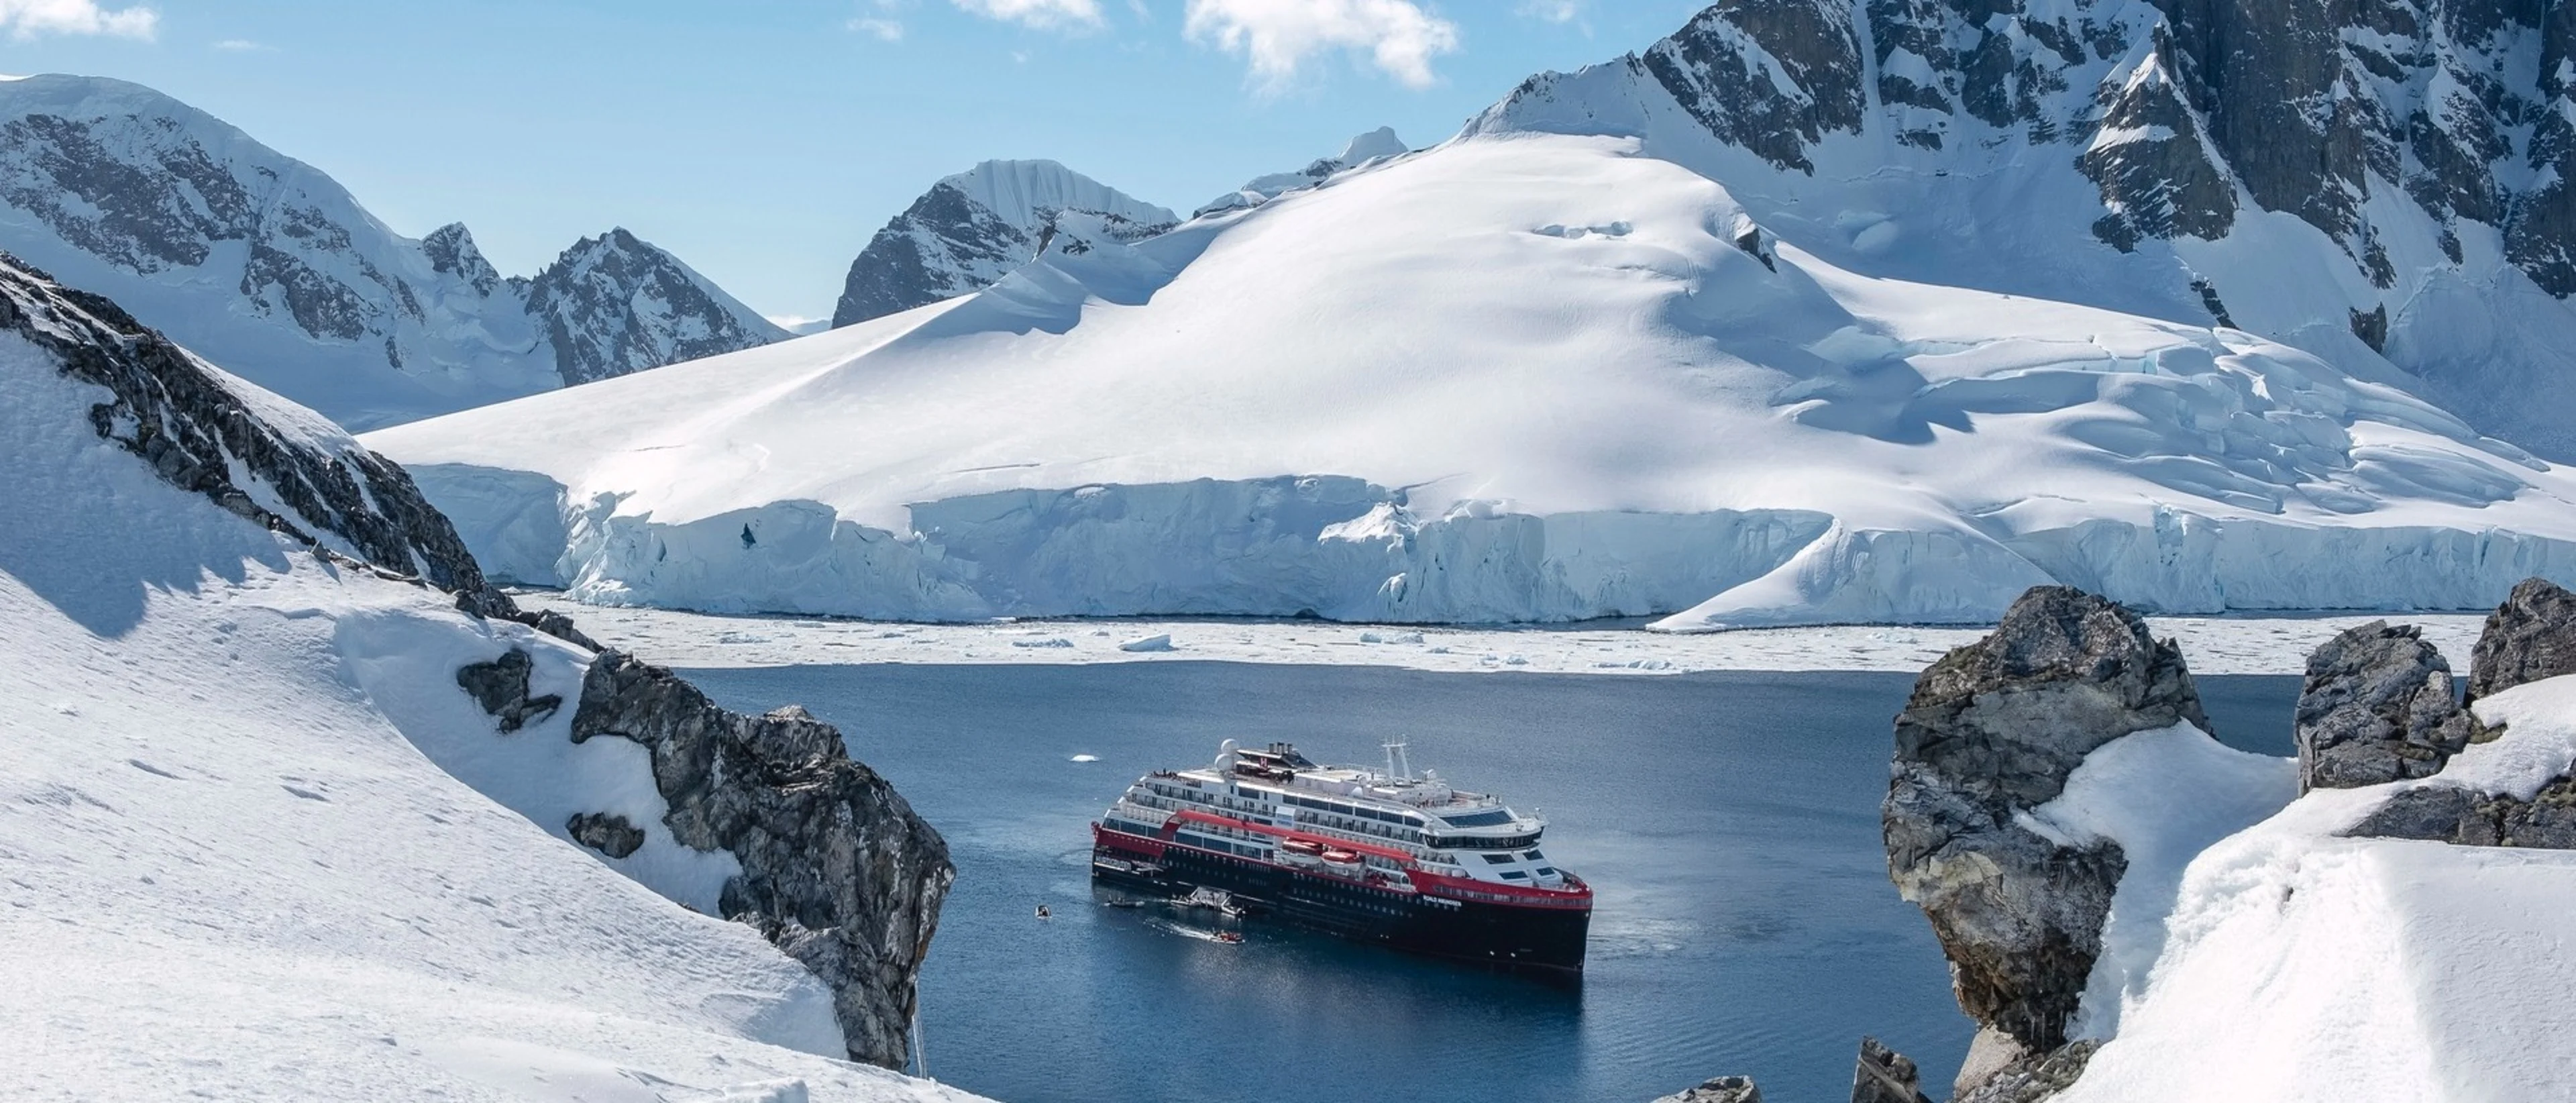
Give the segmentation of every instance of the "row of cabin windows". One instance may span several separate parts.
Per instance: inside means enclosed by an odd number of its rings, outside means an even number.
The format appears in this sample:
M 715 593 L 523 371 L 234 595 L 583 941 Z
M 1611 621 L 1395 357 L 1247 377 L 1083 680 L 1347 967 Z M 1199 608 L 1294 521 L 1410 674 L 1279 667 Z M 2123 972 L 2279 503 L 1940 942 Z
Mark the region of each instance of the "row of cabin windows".
M 1426 825 L 1422 817 L 1409 813 L 1386 812 L 1370 808 L 1306 797 L 1291 793 L 1279 794 L 1279 799 L 1288 804 L 1346 816 L 1371 819 L 1418 828 Z
M 1111 817 L 1105 817 L 1102 822 L 1102 828 L 1151 838 L 1158 833 L 1158 829 L 1142 823 Z

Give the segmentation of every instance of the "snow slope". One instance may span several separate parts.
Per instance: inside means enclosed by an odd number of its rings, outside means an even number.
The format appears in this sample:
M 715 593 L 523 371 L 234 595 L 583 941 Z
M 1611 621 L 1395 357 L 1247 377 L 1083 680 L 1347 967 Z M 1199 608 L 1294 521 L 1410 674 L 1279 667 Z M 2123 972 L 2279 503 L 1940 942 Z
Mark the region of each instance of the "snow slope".
M 2576 906 L 2576 852 L 2337 837 L 2401 787 L 2452 785 L 2527 798 L 2576 762 L 2576 678 L 2558 677 L 2477 701 L 2482 720 L 2508 723 L 2502 739 L 2468 748 L 2434 778 L 2351 790 L 2316 789 L 2267 820 L 2197 851 L 2178 880 L 2152 969 L 2106 990 L 2104 982 L 2132 885 L 2125 879 L 2084 1011 L 2092 1036 L 2109 1038 L 2059 1103 L 2201 1098 L 2350 1103 L 2457 1103 L 2568 1098 L 2576 1094 L 2576 1061 L 2561 1041 L 2576 1024 L 2576 960 L 2566 952 L 2566 918 Z M 2198 771 L 2179 779 L 2161 765 L 2234 754 L 2221 749 L 2124 745 L 2165 736 L 2144 732 L 2104 746 L 2083 765 L 2077 780 L 2117 752 L 2141 767 L 2103 780 L 2094 803 L 2164 809 L 2165 829 L 2194 822 L 2173 793 L 2206 791 L 2213 809 L 2229 805 L 2226 795 L 2193 788 L 2228 771 Z M 2277 789 L 2291 781 L 2287 762 L 2267 764 Z
M 1410 149 L 1389 126 L 1380 128 L 1351 138 L 1339 155 L 1314 161 L 1299 171 L 1267 174 L 1255 178 L 1236 190 L 1200 206 L 1192 217 L 1202 217 L 1258 206 L 1287 192 L 1316 186 L 1336 174 L 1380 159 L 1404 155 Z
M 444 593 L 315 554 L 199 493 L 180 490 L 90 424 L 108 390 L 62 377 L 53 355 L 13 331 L 0 331 L 0 664 L 0 976 L 0 1033 L 14 1040 L 0 1069 L 0 1095 L 14 1098 L 449 1099 L 631 1101 L 965 1100 L 965 1096 L 844 1061 L 829 990 L 748 927 L 701 914 L 724 870 L 668 838 L 643 748 L 618 738 L 570 744 L 568 708 L 506 737 L 455 682 L 456 666 L 524 646 L 536 654 L 535 691 L 577 695 L 588 654 L 515 625 L 467 618 Z M 323 454 L 348 454 L 357 445 L 311 412 L 217 374 L 266 425 L 224 427 L 231 449 L 270 431 Z M 575 847 L 562 836 L 565 809 L 619 811 L 648 826 L 644 847 L 621 861 Z M 278 500 L 237 468 L 252 509 Z
M 232 126 L 148 88 L 105 78 L 46 75 L 0 83 L 0 246 L 73 286 L 108 295 L 173 339 L 345 424 L 370 427 L 480 405 L 588 379 L 764 343 L 785 335 L 662 252 L 620 231 L 579 245 L 532 283 L 498 275 L 460 224 L 443 227 L 418 242 L 396 234 L 321 171 L 271 150 Z
M 801 340 L 379 432 L 368 443 L 408 465 L 494 573 L 601 603 L 911 618 L 1228 613 L 1435 622 L 1667 615 L 1671 629 L 1824 622 L 1989 620 L 2030 584 L 2056 578 L 2153 611 L 2480 606 L 2526 576 L 2576 570 L 2576 480 L 2406 394 L 2386 367 L 2357 374 L 2256 336 L 2047 299 L 1888 277 L 1780 242 L 1727 188 L 1624 137 L 1492 132 L 1472 135 L 1137 244 L 1043 258 L 974 295 Z

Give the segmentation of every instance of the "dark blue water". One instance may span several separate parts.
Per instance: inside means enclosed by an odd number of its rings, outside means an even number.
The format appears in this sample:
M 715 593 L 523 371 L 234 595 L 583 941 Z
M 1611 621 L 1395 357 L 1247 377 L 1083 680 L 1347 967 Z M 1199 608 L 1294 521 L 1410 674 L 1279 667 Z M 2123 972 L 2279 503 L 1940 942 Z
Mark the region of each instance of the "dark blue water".
M 1875 673 L 1710 673 L 1654 677 L 1436 673 L 1364 667 L 1157 663 L 1083 666 L 837 666 L 688 672 L 723 704 L 751 711 L 796 701 L 846 730 L 854 754 L 886 774 L 948 839 L 959 875 L 923 976 L 925 1051 L 935 1078 L 1010 1103 L 1592 1100 L 1638 1103 L 1720 1073 L 1753 1074 L 1774 1103 L 1847 1099 L 1857 1038 L 1870 1032 L 1918 1061 L 1941 1096 L 1973 1032 L 1949 996 L 1945 964 L 1922 916 L 1889 887 L 1878 828 L 1894 716 L 1913 678 Z M 1288 738 L 1317 759 L 1371 761 L 1388 734 L 1410 735 L 1414 763 L 1549 816 L 1548 853 L 1598 890 L 1587 977 L 1575 991 L 1255 925 L 1239 947 L 1184 936 L 1168 913 L 1097 907 L 1087 878 L 1088 823 L 1142 771 L 1204 763 L 1227 736 L 1248 744 Z M 2205 678 L 2200 684 L 2222 738 L 2244 748 L 2285 755 L 2297 678 Z

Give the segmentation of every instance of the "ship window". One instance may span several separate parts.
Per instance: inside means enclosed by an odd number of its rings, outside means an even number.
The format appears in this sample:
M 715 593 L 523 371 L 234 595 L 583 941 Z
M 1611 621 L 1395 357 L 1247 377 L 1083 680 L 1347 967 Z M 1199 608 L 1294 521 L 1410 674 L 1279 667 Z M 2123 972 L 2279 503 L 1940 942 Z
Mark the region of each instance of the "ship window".
M 1504 871 L 1501 875 L 1505 880 L 1526 880 L 1529 876 L 1528 872 L 1517 870 Z
M 1551 867 L 1546 867 L 1542 866 L 1536 872 L 1542 876 L 1553 876 L 1557 875 L 1558 871 Z
M 1527 860 L 1535 862 L 1545 860 L 1542 853 L 1534 849 L 1525 853 L 1523 856 Z
M 1449 825 L 1455 827 L 1479 827 L 1500 825 L 1512 822 L 1512 816 L 1507 810 L 1490 810 L 1485 811 L 1452 815 L 1444 815 L 1440 817 Z
M 1508 864 L 1513 860 L 1510 854 L 1502 854 L 1488 853 L 1480 856 L 1490 864 Z

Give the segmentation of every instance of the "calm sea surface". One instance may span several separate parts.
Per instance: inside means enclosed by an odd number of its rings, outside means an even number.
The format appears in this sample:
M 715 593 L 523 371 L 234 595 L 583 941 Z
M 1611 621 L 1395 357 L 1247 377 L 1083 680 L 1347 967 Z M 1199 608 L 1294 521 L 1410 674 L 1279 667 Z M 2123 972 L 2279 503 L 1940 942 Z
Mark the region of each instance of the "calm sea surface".
M 1941 1098 L 1973 1031 L 1948 994 L 1945 964 L 1922 916 L 1888 885 L 1879 830 L 1892 727 L 1913 679 L 1888 673 L 1706 673 L 1646 677 L 1435 673 L 1372 667 L 1156 663 L 1082 666 L 828 666 L 688 672 L 723 704 L 750 711 L 796 701 L 847 731 L 853 753 L 886 774 L 948 839 L 959 874 L 923 977 L 924 1049 L 934 1078 L 1010 1103 L 1598 1100 L 1640 1103 L 1724 1072 L 1755 1075 L 1771 1103 L 1845 1100 L 1857 1041 L 1869 1032 L 1916 1059 Z M 1548 854 L 1592 882 L 1598 895 L 1585 980 L 1572 990 L 1254 925 L 1241 946 L 1195 938 L 1187 915 L 1099 907 L 1087 879 L 1088 823 L 1143 771 L 1205 763 L 1227 736 L 1251 746 L 1286 738 L 1320 761 L 1379 761 L 1385 737 L 1409 735 L 1414 765 L 1549 817 Z M 2200 680 L 2221 738 L 2243 748 L 2286 755 L 2296 677 L 2215 677 Z

